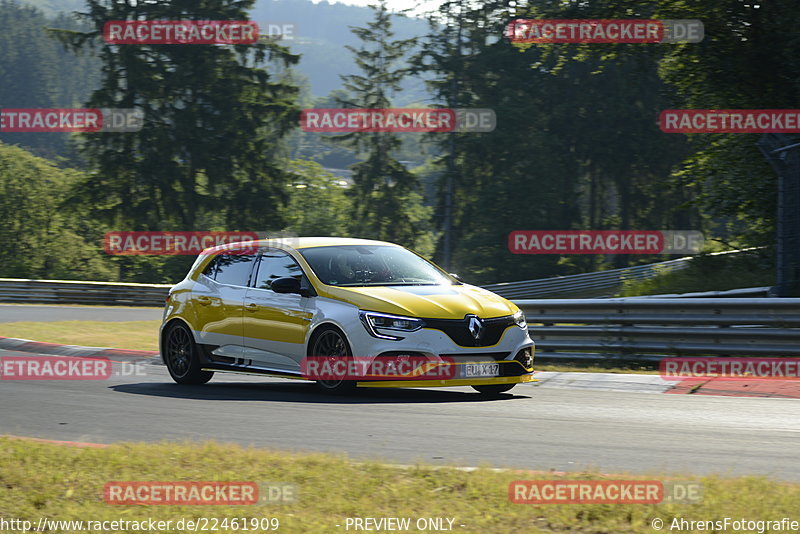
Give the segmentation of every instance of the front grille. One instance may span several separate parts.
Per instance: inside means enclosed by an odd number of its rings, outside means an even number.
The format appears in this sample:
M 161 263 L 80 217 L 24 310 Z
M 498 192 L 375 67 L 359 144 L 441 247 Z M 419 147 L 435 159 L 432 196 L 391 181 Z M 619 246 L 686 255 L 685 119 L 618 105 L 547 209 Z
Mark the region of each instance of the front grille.
M 480 319 L 483 325 L 483 329 L 480 336 L 476 339 L 469 330 L 469 316 L 459 320 L 447 319 L 424 319 L 425 323 L 425 327 L 442 331 L 446 334 L 457 344 L 464 347 L 481 347 L 490 346 L 498 343 L 503 334 L 508 327 L 515 325 L 513 316 L 509 316 L 489 319 Z
M 454 359 L 456 362 L 465 361 L 504 361 L 510 354 L 510 352 L 482 352 L 480 353 L 441 353 L 440 356 Z

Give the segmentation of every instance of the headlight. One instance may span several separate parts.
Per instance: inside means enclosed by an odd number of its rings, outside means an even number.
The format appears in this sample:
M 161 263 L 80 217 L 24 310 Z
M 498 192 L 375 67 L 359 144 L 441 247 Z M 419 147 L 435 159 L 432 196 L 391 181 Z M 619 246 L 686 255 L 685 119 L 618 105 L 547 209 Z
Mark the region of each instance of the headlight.
M 370 334 L 374 337 L 384 339 L 399 340 L 404 338 L 382 332 L 389 331 L 412 332 L 420 329 L 425 325 L 423 320 L 415 318 L 402 316 L 398 316 L 375 312 L 360 311 L 359 316 L 362 323 Z
M 527 327 L 525 316 L 521 310 L 519 310 L 513 315 L 513 319 L 516 325 L 522 329 L 526 329 Z

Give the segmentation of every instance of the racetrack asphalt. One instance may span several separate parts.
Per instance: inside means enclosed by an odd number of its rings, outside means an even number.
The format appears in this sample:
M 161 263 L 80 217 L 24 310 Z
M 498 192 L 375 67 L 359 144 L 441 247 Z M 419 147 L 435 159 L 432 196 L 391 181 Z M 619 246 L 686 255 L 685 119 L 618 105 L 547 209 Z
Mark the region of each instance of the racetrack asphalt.
M 219 373 L 205 386 L 180 386 L 173 383 L 164 367 L 149 361 L 114 363 L 115 374 L 104 380 L 35 381 L 0 380 L 0 433 L 58 440 L 104 443 L 120 441 L 211 440 L 282 449 L 343 452 L 356 459 L 375 458 L 394 463 L 409 464 L 419 460 L 430 463 L 466 466 L 487 465 L 537 470 L 574 471 L 591 467 L 605 473 L 670 474 L 758 474 L 800 482 L 800 403 L 792 399 L 669 395 L 630 391 L 576 389 L 523 384 L 498 399 L 483 399 L 469 388 L 380 390 L 369 388 L 341 398 L 317 392 L 313 384 L 263 377 Z M 32 354 L 0 350 L 0 358 Z
M 7 322 L 19 322 L 24 321 L 45 322 L 79 320 L 88 321 L 128 321 L 161 320 L 164 308 L 149 308 L 102 306 L 66 306 L 32 305 L 0 304 L 0 323 Z

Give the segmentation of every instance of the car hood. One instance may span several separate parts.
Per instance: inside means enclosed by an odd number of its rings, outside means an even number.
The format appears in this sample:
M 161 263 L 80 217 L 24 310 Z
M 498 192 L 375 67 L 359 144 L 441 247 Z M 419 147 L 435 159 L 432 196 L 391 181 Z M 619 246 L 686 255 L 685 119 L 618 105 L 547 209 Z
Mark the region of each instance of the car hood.
M 325 296 L 350 303 L 364 310 L 425 318 L 450 319 L 462 319 L 470 313 L 482 318 L 488 318 L 512 315 L 518 310 L 517 306 L 505 299 L 484 289 L 466 284 L 461 285 L 417 286 L 326 287 L 324 292 Z

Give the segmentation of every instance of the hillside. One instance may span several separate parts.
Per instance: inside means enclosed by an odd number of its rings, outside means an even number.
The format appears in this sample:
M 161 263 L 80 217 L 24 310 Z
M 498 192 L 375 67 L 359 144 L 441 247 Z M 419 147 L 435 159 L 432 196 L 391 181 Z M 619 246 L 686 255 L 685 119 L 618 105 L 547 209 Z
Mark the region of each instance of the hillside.
M 340 87 L 340 75 L 354 73 L 352 55 L 344 46 L 357 44 L 357 40 L 350 30 L 350 26 L 362 26 L 373 17 L 369 8 L 336 3 L 321 2 L 315 3 L 310 0 L 258 0 L 251 16 L 263 29 L 269 24 L 295 24 L 294 40 L 284 42 L 293 52 L 303 54 L 297 70 L 308 79 L 313 96 L 323 96 Z M 51 18 L 59 13 L 80 10 L 84 5 L 83 0 L 21 0 L 27 4 L 35 6 Z M 423 34 L 427 29 L 427 22 L 417 18 L 396 17 L 392 24 L 396 39 L 403 39 Z M 425 98 L 424 85 L 417 80 L 406 85 L 397 104 L 401 105 Z

